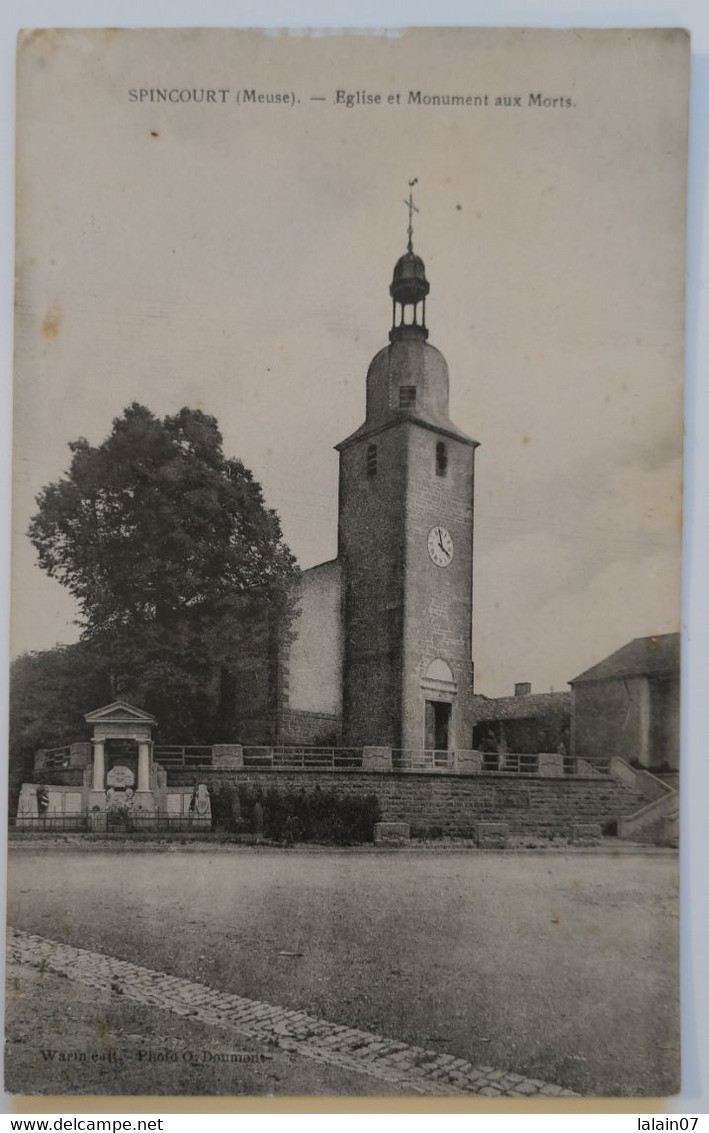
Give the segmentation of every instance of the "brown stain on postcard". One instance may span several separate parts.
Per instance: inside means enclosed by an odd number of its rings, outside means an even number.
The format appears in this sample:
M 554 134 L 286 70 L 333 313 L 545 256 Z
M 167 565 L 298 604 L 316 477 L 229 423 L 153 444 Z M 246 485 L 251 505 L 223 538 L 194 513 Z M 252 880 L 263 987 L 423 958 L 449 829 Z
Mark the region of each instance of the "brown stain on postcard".
M 47 313 L 44 318 L 41 325 L 41 332 L 42 338 L 46 341 L 52 340 L 57 338 L 60 332 L 62 324 L 62 315 L 58 308 L 51 308 Z

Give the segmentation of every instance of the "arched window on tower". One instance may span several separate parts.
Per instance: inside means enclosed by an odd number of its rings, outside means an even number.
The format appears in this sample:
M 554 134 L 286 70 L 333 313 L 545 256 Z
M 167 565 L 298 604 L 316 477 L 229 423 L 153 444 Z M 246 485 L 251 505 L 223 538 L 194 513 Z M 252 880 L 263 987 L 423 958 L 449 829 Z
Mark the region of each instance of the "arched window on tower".
M 436 475 L 443 477 L 447 476 L 448 464 L 448 456 L 446 443 L 438 442 L 436 446 Z
M 374 443 L 367 446 L 366 457 L 366 472 L 368 477 L 374 477 L 377 473 L 377 447 Z

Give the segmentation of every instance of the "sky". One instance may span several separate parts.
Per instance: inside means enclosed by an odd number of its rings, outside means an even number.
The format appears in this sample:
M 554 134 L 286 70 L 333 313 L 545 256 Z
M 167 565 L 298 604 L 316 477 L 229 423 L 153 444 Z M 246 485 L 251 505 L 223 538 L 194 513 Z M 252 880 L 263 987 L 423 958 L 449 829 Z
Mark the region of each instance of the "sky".
M 474 652 L 477 691 L 500 696 L 526 680 L 538 691 L 556 688 L 633 637 L 679 629 L 686 76 L 683 37 L 678 33 L 411 32 L 396 36 L 291 36 L 190 31 L 182 32 L 68 32 L 33 34 L 20 51 L 13 539 L 13 652 L 45 648 L 78 636 L 71 597 L 40 572 L 25 534 L 37 491 L 69 466 L 68 442 L 81 435 L 98 444 L 127 403 L 138 399 L 160 416 L 192 404 L 218 417 L 226 453 L 245 460 L 281 517 L 285 537 L 303 568 L 336 555 L 338 443 L 363 421 L 366 366 L 388 337 L 390 272 L 405 246 L 407 181 L 418 177 L 415 246 L 427 264 L 429 338 L 449 360 L 452 421 L 478 440 L 475 525 Z M 210 104 L 130 102 L 130 89 L 228 89 L 229 100 Z M 488 96 L 488 107 L 407 106 L 408 91 Z M 243 89 L 296 95 L 296 105 L 236 103 Z M 382 102 L 348 108 L 335 102 L 337 90 L 382 95 Z M 529 107 L 530 91 L 572 106 Z M 522 106 L 494 107 L 496 95 L 521 98 Z

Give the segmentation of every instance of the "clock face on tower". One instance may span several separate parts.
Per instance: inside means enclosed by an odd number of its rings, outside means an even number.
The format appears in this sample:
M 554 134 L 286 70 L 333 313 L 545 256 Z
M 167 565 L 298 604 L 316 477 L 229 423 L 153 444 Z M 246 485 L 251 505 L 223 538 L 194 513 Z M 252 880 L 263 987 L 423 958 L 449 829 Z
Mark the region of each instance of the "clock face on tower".
M 452 537 L 448 531 L 443 527 L 439 525 L 432 528 L 429 532 L 427 540 L 428 553 L 431 559 L 436 566 L 445 567 L 449 565 L 452 560 L 454 550 Z

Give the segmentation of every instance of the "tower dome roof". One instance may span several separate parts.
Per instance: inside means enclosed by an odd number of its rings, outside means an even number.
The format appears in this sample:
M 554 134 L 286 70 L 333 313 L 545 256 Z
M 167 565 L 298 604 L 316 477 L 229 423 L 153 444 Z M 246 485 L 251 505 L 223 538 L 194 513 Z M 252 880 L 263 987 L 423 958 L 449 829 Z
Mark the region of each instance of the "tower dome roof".
M 391 285 L 389 289 L 391 297 L 397 302 L 403 304 L 415 304 L 423 300 L 430 290 L 430 286 L 426 278 L 424 261 L 417 255 L 410 250 L 399 258 L 395 266 Z

